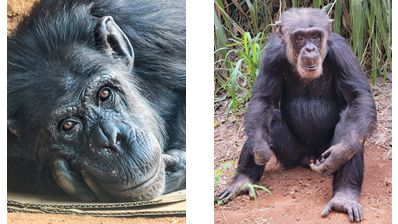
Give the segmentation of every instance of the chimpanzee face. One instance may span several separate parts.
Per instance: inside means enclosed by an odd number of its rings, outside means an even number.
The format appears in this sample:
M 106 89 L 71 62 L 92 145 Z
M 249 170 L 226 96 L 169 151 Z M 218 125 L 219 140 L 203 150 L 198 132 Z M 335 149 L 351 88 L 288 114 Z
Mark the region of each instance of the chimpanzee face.
M 20 94 L 34 96 L 34 101 L 20 97 L 21 104 L 30 110 L 18 112 L 19 117 L 9 125 L 9 129 L 14 131 L 15 135 L 22 139 L 28 136 L 35 141 L 33 148 L 41 161 L 45 161 L 50 165 L 53 176 L 59 186 L 67 193 L 88 201 L 97 198 L 106 201 L 147 200 L 163 193 L 165 182 L 165 170 L 162 154 L 164 133 L 162 121 L 154 110 L 154 106 L 143 96 L 137 84 L 140 80 L 134 74 L 134 52 L 128 39 L 110 16 L 105 16 L 98 21 L 93 34 L 93 43 L 76 44 L 72 46 L 62 46 L 51 51 L 51 57 L 46 54 L 40 64 L 30 69 L 29 73 L 40 74 L 39 87 L 32 85 L 20 90 Z M 21 121 L 29 122 L 21 125 Z M 30 148 L 24 144 L 23 148 Z
M 313 27 L 314 28 L 301 28 L 294 31 L 291 35 L 290 40 L 294 49 L 294 57 L 297 61 L 296 62 L 296 68 L 300 75 L 304 78 L 308 78 L 312 79 L 318 77 L 322 72 L 322 61 L 323 63 L 322 51 L 325 51 L 323 44 L 327 35 L 325 31 L 321 29 Z

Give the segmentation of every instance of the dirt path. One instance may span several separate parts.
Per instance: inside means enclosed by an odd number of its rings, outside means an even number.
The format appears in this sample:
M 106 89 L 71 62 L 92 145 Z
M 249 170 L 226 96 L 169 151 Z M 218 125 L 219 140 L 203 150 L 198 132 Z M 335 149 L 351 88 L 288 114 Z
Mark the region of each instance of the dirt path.
M 215 205 L 215 223 L 253 223 L 284 224 L 301 223 L 306 224 L 349 223 L 347 215 L 334 212 L 326 218 L 321 218 L 320 213 L 332 195 L 331 183 L 333 178 L 326 176 L 322 176 L 310 170 L 299 167 L 287 170 L 282 169 L 273 156 L 266 168 L 265 173 L 259 183 L 272 191 L 272 195 L 260 191 L 256 200 L 250 200 L 247 195 L 240 195 L 227 205 Z M 386 86 L 374 90 L 378 113 L 378 127 L 376 132 L 365 146 L 365 174 L 361 202 L 364 215 L 364 224 L 372 223 L 377 224 L 392 223 L 392 213 L 391 209 L 392 173 L 391 146 L 391 83 Z M 222 107 L 217 110 L 215 118 L 215 194 L 228 185 L 233 175 L 241 148 L 246 138 L 243 133 L 242 116 L 235 125 L 226 119 Z

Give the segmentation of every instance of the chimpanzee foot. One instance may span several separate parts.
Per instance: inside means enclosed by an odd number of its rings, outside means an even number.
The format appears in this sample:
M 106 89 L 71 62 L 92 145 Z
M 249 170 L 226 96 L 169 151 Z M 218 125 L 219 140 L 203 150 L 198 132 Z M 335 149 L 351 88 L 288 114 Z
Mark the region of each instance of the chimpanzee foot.
M 75 171 L 71 170 L 67 162 L 64 159 L 58 158 L 52 162 L 52 174 L 59 187 L 63 190 L 68 194 L 72 196 L 76 197 L 83 201 L 90 202 L 95 200 L 95 196 L 91 190 L 86 186 L 84 181 Z
M 218 198 L 223 204 L 227 203 L 231 200 L 239 193 L 246 190 L 249 192 L 249 196 L 252 200 L 255 196 L 256 192 L 252 189 L 246 188 L 242 188 L 244 187 L 246 183 L 251 183 L 251 181 L 249 177 L 245 175 L 241 174 L 238 174 L 233 183 L 219 194 Z
M 361 206 L 359 202 L 358 196 L 351 192 L 337 192 L 334 196 L 328 203 L 323 210 L 321 214 L 322 217 L 327 217 L 333 209 L 335 211 L 347 213 L 349 217 L 350 222 L 361 222 L 363 218 Z

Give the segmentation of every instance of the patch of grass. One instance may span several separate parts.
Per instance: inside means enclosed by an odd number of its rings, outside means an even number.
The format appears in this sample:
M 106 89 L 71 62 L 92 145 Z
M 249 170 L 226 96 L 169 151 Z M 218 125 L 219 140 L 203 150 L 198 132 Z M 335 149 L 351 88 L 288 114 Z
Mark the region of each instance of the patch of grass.
M 241 191 L 246 190 L 248 189 L 250 198 L 254 199 L 255 200 L 257 196 L 256 189 L 258 189 L 264 191 L 264 192 L 269 194 L 272 195 L 272 194 L 270 190 L 264 186 L 259 185 L 248 182 L 249 183 L 247 183 L 241 187 Z
M 230 99 L 227 109 L 228 117 L 231 113 L 236 117 L 240 111 L 244 108 L 251 95 L 251 90 L 253 86 L 255 78 L 257 77 L 259 69 L 259 63 L 262 52 L 262 46 L 265 40 L 265 35 L 262 31 L 253 37 L 247 31 L 242 38 L 233 38 L 227 46 L 230 50 L 226 54 L 224 59 L 217 61 L 224 69 L 223 75 L 215 75 L 217 88 L 215 93 L 216 97 L 216 102 L 228 98 Z

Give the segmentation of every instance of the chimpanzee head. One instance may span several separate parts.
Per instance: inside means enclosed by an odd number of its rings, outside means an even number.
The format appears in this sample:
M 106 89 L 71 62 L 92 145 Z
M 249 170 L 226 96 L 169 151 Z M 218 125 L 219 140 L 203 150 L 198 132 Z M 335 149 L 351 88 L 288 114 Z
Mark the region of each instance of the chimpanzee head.
M 162 193 L 165 181 L 165 173 L 162 155 L 164 133 L 162 121 L 155 111 L 154 105 L 147 101 L 140 88 L 140 79 L 134 73 L 134 51 L 128 38 L 110 16 L 98 18 L 91 16 L 88 7 L 82 6 L 56 15 L 60 18 L 46 19 L 36 19 L 34 27 L 20 26 L 15 36 L 8 40 L 8 141 L 14 141 L 18 145 L 17 149 L 24 158 L 40 161 L 50 165 L 54 179 L 65 192 L 87 200 L 99 199 L 112 201 L 150 199 Z
M 277 23 L 277 32 L 285 43 L 286 45 L 286 55 L 290 63 L 294 66 L 301 77 L 309 80 L 319 77 L 322 73 L 322 64 L 327 52 L 327 42 L 331 29 L 332 21 L 324 11 L 318 9 L 306 8 L 293 8 L 283 12 L 280 19 Z

